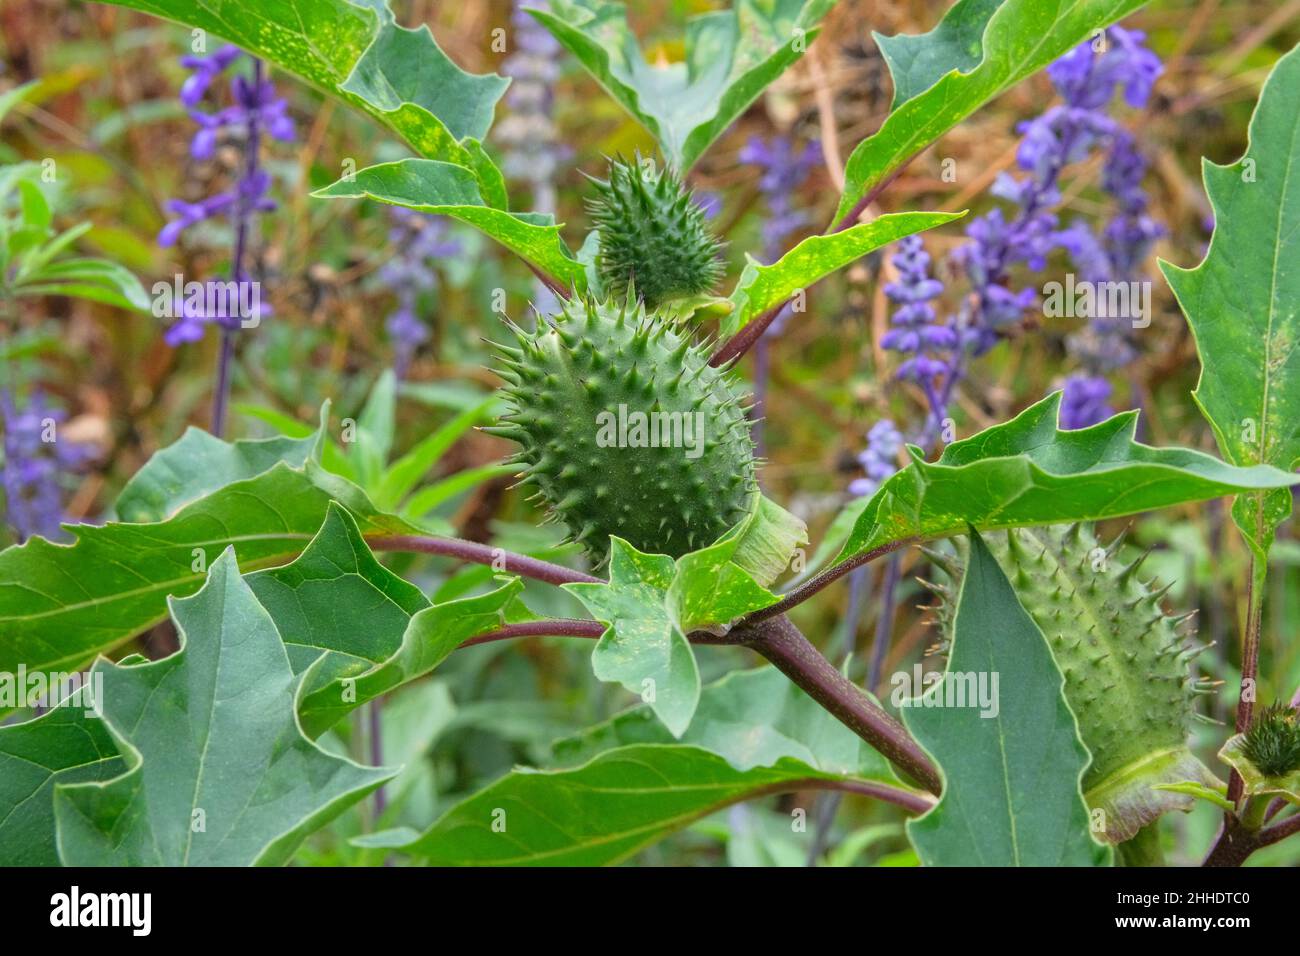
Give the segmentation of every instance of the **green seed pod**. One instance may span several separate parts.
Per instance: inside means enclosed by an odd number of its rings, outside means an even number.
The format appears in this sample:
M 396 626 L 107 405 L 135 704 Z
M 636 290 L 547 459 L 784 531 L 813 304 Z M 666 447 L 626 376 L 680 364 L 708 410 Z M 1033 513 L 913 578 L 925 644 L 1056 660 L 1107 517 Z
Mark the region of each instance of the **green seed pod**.
M 598 194 L 588 205 L 600 239 L 599 272 L 604 287 L 610 294 L 621 294 L 631 284 L 651 311 L 670 301 L 709 293 L 721 278 L 720 243 L 706 228 L 703 212 L 676 174 L 667 169 L 658 172 L 651 161 L 612 161 L 608 181 L 593 180 Z
M 1025 608 L 1044 633 L 1064 678 L 1064 692 L 1092 761 L 1082 781 L 1085 800 L 1091 809 L 1104 811 L 1095 836 L 1111 844 L 1131 839 L 1139 829 L 1170 809 L 1191 809 L 1191 797 L 1152 788 L 1160 784 L 1196 781 L 1211 786 L 1221 785 L 1187 747 L 1196 696 L 1204 692 L 1191 673 L 1191 660 L 1205 648 L 1192 645 L 1177 630 L 1183 619 L 1166 615 L 1160 603 L 1168 588 L 1153 591 L 1136 577 L 1145 554 L 1126 566 L 1113 559 L 1118 546 L 1101 547 L 1090 528 L 1077 525 L 1017 529 L 985 538 Z M 940 624 L 951 629 L 952 614 L 939 613 Z
M 1256 716 L 1251 726 L 1242 739 L 1241 753 L 1266 777 L 1285 777 L 1300 769 L 1300 715 L 1288 705 L 1278 703 L 1265 709 Z
M 518 348 L 501 347 L 510 409 L 494 432 L 522 445 L 514 460 L 523 466 L 523 482 L 534 484 L 553 514 L 599 563 L 607 556 L 610 535 L 618 535 L 641 551 L 678 556 L 709 544 L 746 515 L 757 490 L 752 442 L 744 412 L 728 374 L 708 366 L 708 353 L 661 316 L 648 315 L 640 303 L 614 304 L 575 300 L 532 333 L 515 328 Z

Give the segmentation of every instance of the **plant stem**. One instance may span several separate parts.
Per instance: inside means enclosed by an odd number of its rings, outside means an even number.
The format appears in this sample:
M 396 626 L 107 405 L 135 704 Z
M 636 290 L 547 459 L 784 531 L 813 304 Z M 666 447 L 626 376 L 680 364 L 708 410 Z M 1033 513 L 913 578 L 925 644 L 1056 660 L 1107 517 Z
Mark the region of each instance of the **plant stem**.
M 466 640 L 457 647 L 464 648 L 481 644 L 527 636 L 566 636 L 599 639 L 605 630 L 605 626 L 595 621 L 572 619 L 553 619 L 549 620 L 525 622 L 507 625 Z
M 885 554 L 889 554 L 915 542 L 916 538 L 906 538 L 882 546 L 871 551 L 861 553 L 825 570 L 788 594 L 779 602 L 755 612 L 743 619 L 743 624 L 754 624 L 782 614 L 806 601 L 822 589 L 849 572 Z
M 222 323 L 220 346 L 211 419 L 211 433 L 218 438 L 224 436 L 235 351 L 235 328 Z M 245 263 L 249 233 L 254 211 L 249 205 L 241 185 L 236 185 L 235 240 L 231 268 L 231 276 L 237 287 L 245 280 Z M 251 182 L 258 169 L 260 145 L 260 132 L 257 109 L 250 109 L 244 151 L 244 169 L 239 182 Z M 253 58 L 253 84 L 255 90 L 260 88 L 264 78 L 264 67 L 261 59 Z
M 1118 853 L 1121 864 L 1126 867 L 1162 867 L 1166 865 L 1163 850 L 1160 842 L 1158 822 L 1153 822 L 1141 828 L 1131 839 L 1118 844 Z
M 1253 716 L 1253 707 L 1257 684 L 1259 647 L 1262 627 L 1262 614 L 1267 564 L 1252 553 L 1249 569 L 1248 594 L 1248 606 L 1242 655 L 1241 680 L 1242 688 L 1238 703 L 1235 726 L 1236 733 L 1245 733 L 1250 727 Z M 1234 805 L 1240 801 L 1244 788 L 1244 781 L 1235 769 L 1230 774 L 1228 798 Z
M 580 583 L 602 583 L 600 579 L 553 563 L 506 551 L 489 545 L 453 538 L 413 535 L 367 537 L 366 541 L 372 550 L 435 554 L 491 566 L 503 574 L 516 574 L 551 584 Z
M 874 637 L 866 684 L 867 690 L 874 693 L 879 684 L 886 654 L 890 644 L 896 607 L 897 591 L 901 575 L 901 557 L 896 553 L 891 555 L 882 575 L 881 588 L 881 606 Z
M 856 645 L 856 632 L 861 615 L 868 570 L 860 566 L 849 575 L 849 596 L 841 639 L 841 652 L 843 656 L 851 655 Z M 814 838 L 805 859 L 805 866 L 815 866 L 828 845 L 832 827 L 842 801 L 842 794 L 835 793 L 819 801 Z M 869 688 L 875 684 L 868 683 Z
M 904 772 L 933 794 L 940 794 L 942 786 L 938 770 L 906 729 L 830 663 L 785 616 L 781 616 L 743 627 L 744 644 L 761 654 L 829 712 L 870 744 Z
M 235 330 L 222 326 L 220 333 L 220 343 L 215 382 L 210 427 L 211 434 L 218 438 L 224 437 L 231 378 L 235 348 Z
M 1225 815 L 1224 825 L 1214 846 L 1203 862 L 1204 867 L 1223 867 L 1240 866 L 1255 850 L 1272 845 L 1300 832 L 1300 811 L 1279 822 L 1258 830 L 1252 830 L 1232 815 Z

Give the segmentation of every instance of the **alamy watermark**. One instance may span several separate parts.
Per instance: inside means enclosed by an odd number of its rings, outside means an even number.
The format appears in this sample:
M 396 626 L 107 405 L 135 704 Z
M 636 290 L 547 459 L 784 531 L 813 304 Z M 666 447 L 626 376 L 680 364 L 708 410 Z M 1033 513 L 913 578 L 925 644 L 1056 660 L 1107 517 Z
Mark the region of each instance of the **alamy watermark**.
M 16 672 L 0 671 L 0 710 L 19 708 L 33 709 L 38 708 L 47 709 L 59 706 L 82 708 L 87 716 L 97 716 L 97 704 L 103 700 L 103 673 L 98 671 L 86 673 L 28 671 L 25 664 L 20 664 Z
M 260 323 L 263 313 L 261 283 L 256 280 L 226 280 L 185 281 L 181 274 L 175 274 L 172 282 L 158 281 L 152 287 L 152 310 L 155 317 L 172 319 L 185 318 L 200 318 L 231 326 L 237 321 L 241 328 L 256 328 Z
M 1130 320 L 1134 329 L 1142 329 L 1150 326 L 1152 313 L 1151 306 L 1152 284 L 1148 281 L 1077 281 L 1073 273 L 1066 273 L 1065 282 L 1051 281 L 1043 286 L 1043 314 L 1049 318 L 1109 318 Z
M 705 440 L 705 417 L 703 412 L 629 411 L 626 404 L 619 404 L 616 411 L 607 410 L 597 413 L 595 421 L 597 427 L 596 444 L 602 448 L 685 448 L 685 458 L 696 459 L 703 455 Z
M 989 672 L 923 671 L 921 664 L 917 662 L 911 672 L 903 671 L 897 672 L 891 676 L 892 689 L 890 700 L 895 707 L 944 708 L 979 708 L 981 718 L 996 718 L 1000 712 L 999 697 L 999 672 Z M 925 692 L 942 681 L 936 693 Z

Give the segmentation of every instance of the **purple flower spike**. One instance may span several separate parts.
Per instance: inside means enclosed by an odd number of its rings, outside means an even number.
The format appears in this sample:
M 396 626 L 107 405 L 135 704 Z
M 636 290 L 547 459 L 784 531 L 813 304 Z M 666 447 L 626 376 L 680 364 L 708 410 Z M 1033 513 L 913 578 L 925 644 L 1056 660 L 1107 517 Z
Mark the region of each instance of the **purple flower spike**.
M 3 426 L 4 465 L 0 472 L 0 486 L 4 490 L 5 519 L 20 543 L 37 534 L 54 541 L 64 536 L 59 528 L 63 519 L 61 479 L 68 473 L 82 467 L 95 452 L 91 446 L 75 443 L 54 434 L 51 442 L 49 426 L 52 422 L 55 427 L 65 419 L 65 413 L 50 406 L 39 392 L 33 393 L 25 407 L 19 408 L 8 390 L 0 390 L 0 422 Z
M 1087 376 L 1072 376 L 1065 382 L 1059 414 L 1060 427 L 1069 430 L 1085 428 L 1109 418 L 1114 412 L 1108 401 L 1113 390 L 1107 379 Z
M 394 224 L 389 233 L 389 240 L 396 250 L 393 256 L 379 271 L 377 277 L 384 287 L 395 292 L 399 305 L 387 318 L 385 325 L 394 345 L 394 369 L 398 378 L 402 378 L 419 348 L 430 339 L 429 327 L 418 317 L 419 300 L 422 295 L 436 291 L 440 283 L 435 267 L 438 260 L 461 254 L 462 246 L 454 237 L 447 236 L 447 220 L 401 207 L 390 207 L 390 216 Z
M 225 46 L 210 56 L 185 55 L 180 62 L 194 72 L 182 87 L 180 97 L 198 128 L 191 141 L 190 152 L 194 159 L 204 161 L 212 159 L 223 134 L 231 131 L 255 148 L 261 132 L 281 141 L 292 140 L 296 127 L 287 112 L 287 102 L 276 95 L 272 83 L 264 80 L 257 82 L 242 75 L 233 76 L 230 87 L 234 105 L 211 114 L 197 108 L 217 77 L 244 54 L 237 47 Z M 215 195 L 200 203 L 190 203 L 174 200 L 167 203 L 167 209 L 178 216 L 159 232 L 158 243 L 165 247 L 174 245 L 186 228 L 208 219 L 225 214 L 237 219 L 277 208 L 267 196 L 271 183 L 270 176 L 255 161 L 246 165 L 241 178 L 230 190 Z
M 891 419 L 880 419 L 867 434 L 868 443 L 864 451 L 857 457 L 866 475 L 849 483 L 849 493 L 859 496 L 873 495 L 881 484 L 897 471 L 897 461 L 904 442 L 903 436 Z

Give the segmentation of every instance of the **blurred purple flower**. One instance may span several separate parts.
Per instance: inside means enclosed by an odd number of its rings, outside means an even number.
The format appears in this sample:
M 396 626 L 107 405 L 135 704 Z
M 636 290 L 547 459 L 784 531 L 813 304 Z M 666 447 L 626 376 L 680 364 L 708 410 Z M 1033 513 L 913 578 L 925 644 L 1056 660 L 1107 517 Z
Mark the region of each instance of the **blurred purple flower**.
M 384 287 L 393 291 L 397 297 L 398 307 L 387 317 L 385 327 L 394 344 L 394 369 L 398 379 L 403 378 L 415 353 L 431 337 L 428 328 L 417 316 L 420 295 L 437 290 L 440 281 L 434 265 L 438 260 L 459 255 L 463 248 L 459 241 L 447 235 L 447 225 L 444 219 L 401 207 L 389 207 L 393 225 L 389 232 L 389 241 L 396 251 L 393 256 L 378 272 L 377 277 Z
M 789 137 L 778 134 L 768 139 L 756 136 L 750 138 L 738 153 L 738 161 L 760 168 L 759 187 L 769 214 L 762 227 L 764 261 L 769 264 L 776 261 L 785 252 L 790 236 L 808 223 L 807 213 L 797 207 L 794 201 L 798 189 L 822 160 L 821 144 L 813 140 L 798 151 Z M 787 303 L 764 332 L 763 338 L 772 339 L 781 335 L 793 312 Z
M 807 214 L 795 206 L 795 192 L 822 160 L 820 144 L 815 141 L 807 143 L 802 150 L 796 149 L 791 139 L 782 135 L 775 135 L 769 139 L 753 136 L 738 153 L 739 162 L 760 167 L 759 187 L 768 208 L 769 215 L 763 226 L 764 258 L 769 264 L 780 257 L 790 236 L 808 222 Z
M 1081 220 L 1056 234 L 1056 244 L 1066 250 L 1082 279 L 1093 283 L 1138 281 L 1153 244 L 1167 231 L 1148 214 L 1149 200 L 1141 185 L 1148 165 L 1131 134 L 1099 111 L 1107 108 L 1120 88 L 1129 106 L 1143 107 L 1162 68 L 1158 58 L 1143 46 L 1144 34 L 1113 26 L 1107 33 L 1107 44 L 1100 53 L 1087 43 L 1079 46 L 1050 69 L 1059 90 L 1082 111 L 1093 111 L 1107 151 L 1102 174 L 1102 188 L 1115 199 L 1117 210 L 1099 234 Z M 1105 376 L 1132 362 L 1139 354 L 1133 339 L 1133 316 L 1097 315 L 1067 340 L 1072 354 L 1079 360 L 1083 371 L 1066 380 L 1060 419 L 1064 428 L 1085 428 L 1114 413 L 1108 401 L 1113 391 Z
M 83 466 L 94 453 L 94 447 L 58 438 L 57 427 L 66 417 L 64 412 L 50 406 L 39 392 L 34 392 L 25 407 L 19 408 L 8 390 L 0 390 L 0 420 L 3 424 L 3 468 L 0 472 L 0 485 L 4 490 L 6 523 L 13 529 L 19 543 L 37 534 L 54 541 L 63 536 L 59 525 L 63 519 L 61 476 Z
M 513 80 L 504 99 L 509 111 L 494 128 L 494 136 L 503 148 L 502 171 L 511 179 L 530 184 L 534 211 L 555 212 L 555 179 L 559 166 L 571 157 L 572 152 L 563 141 L 553 121 L 555 85 L 560 75 L 560 43 L 526 10 L 545 6 L 538 0 L 515 0 L 511 19 L 515 49 L 502 63 L 501 72 Z
M 854 479 L 849 485 L 850 494 L 860 496 L 873 495 L 881 484 L 897 471 L 898 456 L 903 447 L 904 438 L 892 420 L 886 418 L 876 422 L 867 434 L 867 447 L 857 457 L 865 472 L 865 477 Z
M 231 130 L 242 136 L 245 147 L 255 149 L 262 131 L 279 141 L 291 141 L 295 133 L 294 123 L 287 113 L 287 102 L 276 95 L 273 84 L 260 78 L 260 69 L 252 79 L 236 74 L 230 84 L 233 105 L 210 115 L 196 108 L 217 78 L 244 54 L 237 47 L 225 46 L 209 56 L 188 55 L 181 58 L 181 64 L 195 72 L 181 88 L 180 99 L 199 128 L 191 142 L 190 153 L 197 160 L 212 158 L 222 131 Z M 196 203 L 175 199 L 166 202 L 166 209 L 176 217 L 165 225 L 158 237 L 159 244 L 165 247 L 175 245 L 184 230 L 203 221 L 220 216 L 230 217 L 235 222 L 246 221 L 255 213 L 273 210 L 277 205 L 268 196 L 272 178 L 254 162 L 249 162 L 231 189 Z
M 1074 374 L 1065 381 L 1059 412 L 1059 425 L 1065 429 L 1077 429 L 1084 428 L 1104 420 L 1114 414 L 1114 409 L 1107 403 L 1113 388 L 1105 378 Z

